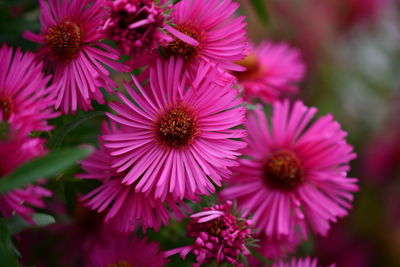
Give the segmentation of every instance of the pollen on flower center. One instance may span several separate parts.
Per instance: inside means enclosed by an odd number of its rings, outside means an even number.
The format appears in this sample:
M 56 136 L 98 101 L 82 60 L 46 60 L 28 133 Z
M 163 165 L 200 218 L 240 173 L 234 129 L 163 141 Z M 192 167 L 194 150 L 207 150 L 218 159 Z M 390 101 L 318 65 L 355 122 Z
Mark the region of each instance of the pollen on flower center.
M 286 190 L 292 190 L 304 182 L 304 173 L 302 168 L 300 162 L 295 154 L 289 151 L 283 150 L 274 153 L 271 157 L 269 157 L 264 165 L 264 178 L 267 185 L 275 189 Z
M 161 143 L 166 145 L 172 148 L 178 148 L 183 147 L 191 143 L 193 139 L 197 134 L 198 131 L 197 120 L 193 113 L 187 108 L 183 106 L 178 106 L 169 110 L 163 114 L 156 124 L 156 132 L 158 136 Z
M 121 260 L 120 261 L 116 262 L 118 263 L 112 264 L 107 265 L 107 267 L 131 267 L 133 266 L 129 263 L 125 261 Z
M 187 43 L 180 39 L 175 37 L 173 41 L 166 47 L 166 51 L 169 56 L 174 55 L 178 56 L 182 56 L 186 61 L 192 61 L 198 56 L 199 52 L 199 46 L 193 46 Z M 182 28 L 178 28 L 179 31 L 192 38 L 198 41 L 199 41 L 199 34 L 192 30 L 184 27 Z
M 7 121 L 10 117 L 14 110 L 14 104 L 10 97 L 1 97 L 0 95 L 0 120 Z
M 239 81 L 248 80 L 253 80 L 258 78 L 263 75 L 261 74 L 263 73 L 257 58 L 254 54 L 248 54 L 244 59 L 234 62 L 237 64 L 241 66 L 246 68 L 246 70 L 241 72 L 235 72 L 237 71 L 232 72 L 238 79 Z
M 76 23 L 65 21 L 49 28 L 47 32 L 44 37 L 46 43 L 56 58 L 63 61 L 67 61 L 72 59 L 76 57 L 81 49 L 83 40 L 82 37 L 82 33 L 80 27 Z
M 220 218 L 216 218 L 218 219 L 214 219 L 211 223 L 212 223 L 212 225 L 209 230 L 210 233 L 216 236 L 218 236 L 218 235 L 222 230 L 226 229 L 226 226 Z

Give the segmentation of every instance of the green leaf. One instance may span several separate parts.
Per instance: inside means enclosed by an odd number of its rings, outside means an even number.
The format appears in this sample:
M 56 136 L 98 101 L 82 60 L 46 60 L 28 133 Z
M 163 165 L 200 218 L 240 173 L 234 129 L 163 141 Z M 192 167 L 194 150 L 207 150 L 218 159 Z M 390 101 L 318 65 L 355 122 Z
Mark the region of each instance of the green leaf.
M 44 226 L 55 223 L 55 221 L 54 217 L 48 214 L 40 213 L 35 213 L 32 217 L 33 220 L 36 224 L 36 226 Z
M 248 111 L 253 110 L 259 110 L 260 108 L 260 106 L 259 105 L 249 104 L 244 105 L 246 106 L 247 110 L 250 110 Z
M 32 225 L 20 216 L 18 215 L 16 215 L 5 219 L 6 222 L 9 228 L 11 233 L 14 234 L 19 232 L 32 226 Z
M 264 2 L 264 0 L 251 0 L 251 4 L 253 5 L 254 10 L 262 23 L 266 25 L 270 25 L 270 19 L 269 17 L 267 8 Z
M 94 111 L 96 112 L 87 113 L 73 121 L 72 121 L 57 129 L 47 143 L 48 148 L 59 148 L 61 145 L 64 139 L 67 135 L 70 132 L 78 126 L 83 123 L 89 120 L 99 116 L 104 116 L 104 112 L 102 111 Z
M 12 241 L 12 235 L 10 230 L 8 226 L 4 220 L 0 219 L 0 267 L 18 267 L 20 266 L 17 259 L 18 255 L 18 252 L 15 247 Z
M 17 215 L 10 217 L 5 220 L 12 234 L 15 234 L 23 230 L 34 227 L 42 227 L 50 224 L 55 223 L 55 221 L 54 217 L 48 214 L 40 213 L 35 213 L 32 217 L 32 218 L 35 223 L 35 225 L 33 225 L 29 223 L 24 219 L 21 216 Z
M 0 179 L 0 195 L 10 190 L 32 183 L 41 178 L 50 178 L 57 174 L 74 165 L 76 161 L 80 160 L 88 156 L 93 151 L 89 146 L 84 148 L 69 148 L 50 152 L 48 155 L 33 160 L 19 167 L 12 173 Z

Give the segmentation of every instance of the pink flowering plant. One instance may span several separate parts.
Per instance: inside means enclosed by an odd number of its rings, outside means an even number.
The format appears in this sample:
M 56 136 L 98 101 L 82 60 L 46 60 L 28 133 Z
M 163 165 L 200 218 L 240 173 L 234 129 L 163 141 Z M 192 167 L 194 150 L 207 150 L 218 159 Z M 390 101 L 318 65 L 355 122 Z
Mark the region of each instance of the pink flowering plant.
M 400 266 L 400 229 L 398 188 L 400 151 L 398 143 L 400 99 L 398 75 L 400 68 L 395 42 L 399 40 L 400 5 L 394 1 L 362 0 L 251 0 L 0 0 L 0 267 L 35 266 L 39 267 L 230 266 L 313 267 L 330 266 Z

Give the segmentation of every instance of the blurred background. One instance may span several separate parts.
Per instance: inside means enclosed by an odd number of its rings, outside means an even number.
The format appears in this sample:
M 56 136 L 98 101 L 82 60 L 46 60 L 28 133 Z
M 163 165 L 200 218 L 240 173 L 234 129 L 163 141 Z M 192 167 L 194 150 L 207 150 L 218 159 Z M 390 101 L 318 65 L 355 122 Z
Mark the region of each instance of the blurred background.
M 400 1 L 394 0 L 240 0 L 242 14 L 247 16 L 249 39 L 256 44 L 266 39 L 289 43 L 300 48 L 307 66 L 307 78 L 301 85 L 300 94 L 294 97 L 301 99 L 309 106 L 316 106 L 321 114 L 332 113 L 348 133 L 348 141 L 355 146 L 358 157 L 353 162 L 350 176 L 359 178 L 360 192 L 355 195 L 354 207 L 349 216 L 334 225 L 326 238 L 314 237 L 312 241 L 299 248 L 298 255 L 310 254 L 319 257 L 321 265 L 336 262 L 338 266 L 400 266 Z M 82 236 L 95 229 L 96 219 L 76 203 L 76 196 L 87 191 L 93 186 L 88 181 L 73 179 L 73 173 L 79 170 L 72 170 L 50 183 L 58 194 L 58 204 L 51 203 L 51 207 L 59 223 L 45 229 L 41 228 L 25 231 L 19 239 L 19 248 L 28 264 L 37 263 L 37 258 L 73 258 L 73 256 L 48 252 L 49 247 L 56 249 L 53 243 L 58 242 L 62 252 L 68 242 L 82 241 Z M 38 12 L 38 0 L 0 0 L 0 44 L 5 43 L 35 52 L 36 45 L 24 39 L 20 36 L 24 30 L 39 31 Z M 96 145 L 98 132 L 92 130 L 99 129 L 101 118 L 93 117 L 69 134 L 63 142 L 70 144 L 90 143 Z M 150 233 L 150 239 L 158 239 L 164 249 L 179 246 L 184 234 L 180 235 L 185 224 L 175 223 L 168 229 L 163 230 L 158 234 Z M 64 125 L 73 120 L 69 115 L 53 121 L 58 126 Z M 170 266 L 191 266 L 178 260 L 173 260 Z M 65 242 L 66 232 L 78 240 Z M 68 259 L 63 259 L 65 266 L 78 266 L 69 264 Z M 55 260 L 49 266 L 60 266 Z M 97 111 L 105 108 L 96 105 Z M 115 76 L 118 81 L 125 77 Z

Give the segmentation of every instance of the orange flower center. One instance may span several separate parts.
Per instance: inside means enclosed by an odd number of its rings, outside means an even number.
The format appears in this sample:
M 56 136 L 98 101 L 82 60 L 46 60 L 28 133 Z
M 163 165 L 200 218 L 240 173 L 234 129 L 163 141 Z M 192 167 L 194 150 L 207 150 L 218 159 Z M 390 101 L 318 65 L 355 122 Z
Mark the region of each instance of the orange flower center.
M 237 77 L 239 81 L 249 80 L 253 80 L 257 79 L 261 76 L 263 72 L 258 61 L 257 57 L 253 54 L 248 54 L 244 59 L 234 62 L 237 64 L 241 66 L 246 68 L 246 70 L 241 72 L 237 72 L 235 71 L 231 73 Z
M 177 56 L 181 56 L 186 60 L 184 61 L 190 62 L 192 61 L 198 56 L 199 52 L 199 46 L 193 46 L 187 43 L 176 37 L 174 37 L 174 41 L 170 42 L 168 46 L 166 48 L 166 52 L 168 56 L 172 56 L 173 55 Z M 188 36 L 198 41 L 200 40 L 200 35 L 195 31 L 187 27 L 178 27 L 178 30 Z
M 131 267 L 133 266 L 129 263 L 125 261 L 121 260 L 120 261 L 116 262 L 118 263 L 112 264 L 107 265 L 107 267 Z
M 164 113 L 162 117 L 156 122 L 156 133 L 158 136 L 161 143 L 169 147 L 174 148 L 180 148 L 190 144 L 198 132 L 198 125 L 197 120 L 193 113 L 187 108 L 181 105 L 173 108 Z
M 44 36 L 45 42 L 52 52 L 54 56 L 58 59 L 62 61 L 68 61 L 76 57 L 81 49 L 83 41 L 82 37 L 82 33 L 80 27 L 75 23 L 69 21 L 65 21 L 49 28 L 47 33 Z
M 296 188 L 304 182 L 304 172 L 302 168 L 299 160 L 295 154 L 289 151 L 284 150 L 273 153 L 271 157 L 269 157 L 264 165 L 264 179 L 268 186 L 274 189 L 287 190 L 292 190 Z

